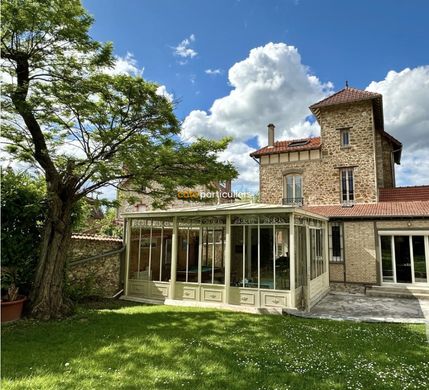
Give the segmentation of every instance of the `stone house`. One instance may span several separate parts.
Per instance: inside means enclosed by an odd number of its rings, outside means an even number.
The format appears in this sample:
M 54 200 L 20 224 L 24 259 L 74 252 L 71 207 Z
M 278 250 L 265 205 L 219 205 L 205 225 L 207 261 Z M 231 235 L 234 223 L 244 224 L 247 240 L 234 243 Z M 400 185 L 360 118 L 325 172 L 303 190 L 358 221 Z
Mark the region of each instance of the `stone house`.
M 401 286 L 425 295 L 424 288 L 428 287 L 429 255 L 429 186 L 395 187 L 395 164 L 400 164 L 402 149 L 402 144 L 384 130 L 382 95 L 347 87 L 310 107 L 321 128 L 320 137 L 296 140 L 274 141 L 274 125 L 268 125 L 268 145 L 250 154 L 260 165 L 260 196 L 263 203 L 294 205 L 329 218 L 329 263 L 331 288 L 340 287 L 356 288 L 371 287 L 370 294 L 404 292 Z
M 429 296 L 429 186 L 397 188 L 395 181 L 395 164 L 400 164 L 402 144 L 384 130 L 382 95 L 347 87 L 310 107 L 321 128 L 320 137 L 295 140 L 275 141 L 275 126 L 268 125 L 268 145 L 252 153 L 251 157 L 259 163 L 261 203 L 236 202 L 229 204 L 178 206 L 165 210 L 133 210 L 123 213 L 126 250 L 124 299 L 185 305 L 228 306 L 252 309 L 310 308 L 333 288 L 365 291 L 369 294 L 409 294 Z

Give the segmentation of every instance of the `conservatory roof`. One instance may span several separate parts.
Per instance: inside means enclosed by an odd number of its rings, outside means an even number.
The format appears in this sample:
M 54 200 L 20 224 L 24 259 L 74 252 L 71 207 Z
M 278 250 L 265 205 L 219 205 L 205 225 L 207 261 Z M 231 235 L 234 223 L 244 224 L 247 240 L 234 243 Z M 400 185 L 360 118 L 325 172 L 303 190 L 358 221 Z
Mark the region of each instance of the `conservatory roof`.
M 322 220 L 329 220 L 325 216 L 312 212 L 304 210 L 302 208 L 290 206 L 270 204 L 245 202 L 241 202 L 239 203 L 227 203 L 214 205 L 186 207 L 182 208 L 173 208 L 164 210 L 160 210 L 137 212 L 132 212 L 121 214 L 125 218 L 141 218 L 160 217 L 179 216 L 202 215 L 215 215 L 244 214 L 283 213 L 294 213 Z

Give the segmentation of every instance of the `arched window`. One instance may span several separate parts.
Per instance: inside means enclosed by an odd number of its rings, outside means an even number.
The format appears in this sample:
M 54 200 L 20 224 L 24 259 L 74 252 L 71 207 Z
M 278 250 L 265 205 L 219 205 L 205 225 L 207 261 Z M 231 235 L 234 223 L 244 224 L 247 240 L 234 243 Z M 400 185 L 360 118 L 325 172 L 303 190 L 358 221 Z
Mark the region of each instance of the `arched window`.
M 289 174 L 284 176 L 284 191 L 283 204 L 303 205 L 303 193 L 302 189 L 303 183 L 301 174 Z

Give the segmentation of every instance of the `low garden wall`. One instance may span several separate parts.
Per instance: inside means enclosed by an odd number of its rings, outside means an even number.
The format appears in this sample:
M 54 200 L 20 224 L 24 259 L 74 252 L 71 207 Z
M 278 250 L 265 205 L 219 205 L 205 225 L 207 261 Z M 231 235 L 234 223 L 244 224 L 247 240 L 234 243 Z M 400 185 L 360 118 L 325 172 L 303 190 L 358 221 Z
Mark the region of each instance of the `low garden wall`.
M 68 256 L 67 287 L 69 293 L 71 297 L 78 300 L 88 296 L 112 296 L 122 287 L 121 266 L 124 254 L 122 238 L 117 238 L 97 235 L 75 234 L 72 238 Z

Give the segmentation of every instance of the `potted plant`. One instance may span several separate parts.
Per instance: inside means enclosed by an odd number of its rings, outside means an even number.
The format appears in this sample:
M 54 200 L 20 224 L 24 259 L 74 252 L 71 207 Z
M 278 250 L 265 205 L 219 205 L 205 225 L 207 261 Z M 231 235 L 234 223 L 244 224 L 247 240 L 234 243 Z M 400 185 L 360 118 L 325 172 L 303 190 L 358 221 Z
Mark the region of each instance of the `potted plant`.
M 2 269 L 3 274 L 1 278 L 2 279 L 1 288 L 2 292 L 1 303 L 1 323 L 11 322 L 15 321 L 21 318 L 24 304 L 26 297 L 19 294 L 19 289 L 15 283 L 15 278 L 16 274 L 14 271 L 6 269 L 7 270 Z M 3 291 L 6 293 L 3 296 Z

